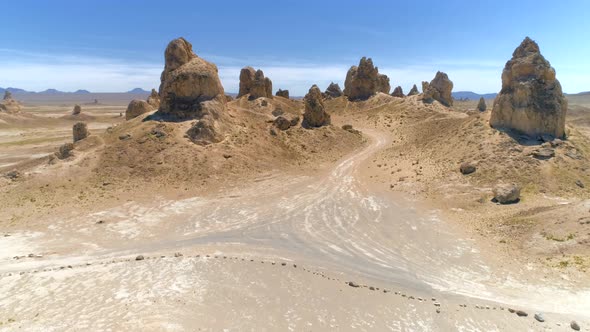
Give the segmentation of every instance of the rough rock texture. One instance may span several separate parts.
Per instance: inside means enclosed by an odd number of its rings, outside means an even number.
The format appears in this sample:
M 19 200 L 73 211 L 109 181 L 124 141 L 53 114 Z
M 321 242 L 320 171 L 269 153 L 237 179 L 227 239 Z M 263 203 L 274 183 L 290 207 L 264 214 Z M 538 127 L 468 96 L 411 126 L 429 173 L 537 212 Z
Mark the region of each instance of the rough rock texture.
M 322 97 L 321 91 L 319 89 L 315 84 L 309 90 L 308 94 L 304 98 L 305 107 L 305 111 L 303 117 L 303 123 L 304 127 L 319 127 L 330 124 L 331 119 L 329 114 L 326 112 Z
M 508 204 L 518 202 L 520 197 L 520 189 L 517 185 L 513 184 L 499 184 L 494 187 L 493 192 L 495 201 L 501 204 Z
M 291 126 L 291 121 L 285 117 L 283 116 L 278 116 L 274 121 L 274 125 L 279 129 L 284 131 L 285 130 L 289 129 Z
M 467 175 L 475 172 L 476 171 L 476 167 L 473 163 L 469 162 L 465 162 L 460 165 L 460 172 L 465 175 Z
M 74 143 L 78 141 L 86 138 L 89 134 L 87 127 L 87 124 L 83 122 L 77 122 L 77 123 L 73 125 L 73 141 Z
M 193 125 L 187 132 L 188 137 L 196 144 L 205 145 L 221 142 L 224 138 L 223 134 L 226 130 L 228 120 L 225 111 L 225 104 L 218 100 L 212 100 L 201 103 L 203 114 L 201 118 L 196 122 Z
M 480 99 L 477 106 L 477 111 L 478 109 L 481 113 L 482 112 L 486 111 L 487 107 L 487 106 L 483 97 L 480 97 Z
M 62 145 L 61 145 L 58 150 L 55 154 L 58 159 L 65 159 L 71 156 L 73 154 L 70 152 L 74 150 L 74 145 L 71 143 L 66 143 Z
M 264 73 L 260 69 L 256 71 L 251 67 L 249 66 L 243 68 L 240 73 L 240 78 L 238 98 L 249 94 L 249 99 L 251 100 L 256 99 L 261 97 L 272 98 L 272 81 L 264 76 Z
M 147 101 L 148 104 L 154 109 L 158 109 L 160 105 L 160 97 L 158 93 L 155 89 L 152 89 L 151 92 L 150 96 L 148 96 Z
M 402 86 L 397 86 L 394 90 L 392 94 L 392 96 L 397 97 L 399 97 L 402 98 L 406 96 L 403 93 L 403 91 L 401 87 Z
M 170 42 L 167 47 L 165 53 L 165 67 L 161 77 L 161 82 L 159 93 L 161 100 L 159 110 L 159 114 L 181 119 L 199 118 L 203 116 L 202 104 L 200 103 L 214 99 L 225 100 L 224 94 L 224 90 L 219 79 L 217 67 L 194 54 L 190 43 L 183 38 L 179 38 Z
M 13 99 L 12 95 L 10 91 L 5 91 L 4 97 L 2 101 L 0 101 L 0 111 L 4 111 L 10 113 L 17 113 L 21 111 L 21 106 L 19 102 Z
M 494 103 L 490 120 L 490 125 L 495 128 L 512 129 L 530 136 L 536 136 L 544 134 L 549 134 L 562 139 L 565 135 L 565 120 L 568 103 L 562 92 L 561 86 L 556 77 L 555 71 L 541 54 L 538 45 L 527 36 L 513 53 L 512 59 L 507 62 L 502 73 L 502 88 Z
M 284 90 L 280 89 L 276 92 L 276 96 L 277 96 L 289 99 L 289 90 Z
M 379 92 L 389 94 L 390 89 L 389 78 L 385 75 L 379 74 L 378 67 L 374 67 L 372 59 L 363 57 L 360 61 L 359 66 L 352 66 L 349 70 L 346 77 L 345 84 L 344 95 L 348 96 L 348 100 L 364 100 Z
M 419 94 L 419 92 L 416 85 L 414 84 L 410 91 L 409 90 L 408 96 L 411 96 Z
M 140 115 L 145 113 L 152 112 L 153 110 L 152 106 L 147 102 L 142 100 L 137 100 L 137 99 L 131 101 L 128 106 L 125 113 L 125 119 L 128 120 L 132 119 Z
M 72 115 L 79 115 L 81 112 L 81 106 L 79 105 L 75 105 L 72 112 Z
M 436 74 L 434 79 L 429 83 L 423 81 L 423 102 L 431 102 L 435 100 L 446 106 L 452 106 L 453 102 L 452 93 L 453 84 L 446 73 L 438 71 Z
M 337 83 L 331 82 L 330 84 L 324 93 L 324 98 L 337 98 L 343 95 L 343 93 L 340 87 Z

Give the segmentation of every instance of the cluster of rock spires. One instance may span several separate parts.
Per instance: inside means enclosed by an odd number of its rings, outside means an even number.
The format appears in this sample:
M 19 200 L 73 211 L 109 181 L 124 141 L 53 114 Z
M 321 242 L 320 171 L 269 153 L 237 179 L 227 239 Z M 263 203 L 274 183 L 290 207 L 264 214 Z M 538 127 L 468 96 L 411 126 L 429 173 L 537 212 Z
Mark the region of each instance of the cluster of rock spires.
M 512 59 L 507 62 L 502 73 L 502 88 L 494 103 L 490 120 L 490 125 L 495 128 L 511 129 L 530 136 L 550 135 L 562 139 L 565 135 L 565 118 L 568 104 L 554 70 L 546 59 L 541 55 L 539 45 L 527 36 L 513 53 Z
M 147 99 L 147 103 L 154 109 L 158 109 L 160 105 L 160 97 L 158 92 L 154 89 L 152 89 L 150 95 Z
M 240 77 L 238 98 L 239 98 L 245 95 L 249 95 L 249 99 L 252 100 L 262 97 L 268 98 L 272 98 L 272 82 L 269 78 L 265 77 L 263 71 L 259 69 L 255 71 L 253 67 L 247 66 L 242 69 L 240 73 Z
M 344 93 L 350 101 L 357 100 L 362 100 L 367 99 L 379 92 L 389 94 L 390 88 L 389 78 L 385 75 L 378 72 L 378 67 L 374 66 L 371 58 L 362 57 L 358 66 L 352 66 L 347 73 L 345 83 Z
M 0 101 L 0 111 L 3 111 L 9 113 L 19 113 L 21 110 L 21 106 L 19 102 L 14 99 L 13 100 L 12 94 L 10 91 L 6 90 L 2 101 Z
M 330 84 L 323 94 L 324 99 L 335 98 L 337 98 L 343 95 L 343 93 L 340 87 L 337 83 L 331 82 Z
M 284 90 L 280 89 L 276 92 L 276 96 L 281 97 L 288 99 L 289 99 L 289 90 Z
M 452 106 L 453 104 L 452 92 L 453 84 L 446 73 L 438 71 L 435 76 L 435 77 L 430 83 L 426 82 L 422 82 L 423 97 L 423 101 L 429 103 L 433 102 L 435 100 L 446 106 Z

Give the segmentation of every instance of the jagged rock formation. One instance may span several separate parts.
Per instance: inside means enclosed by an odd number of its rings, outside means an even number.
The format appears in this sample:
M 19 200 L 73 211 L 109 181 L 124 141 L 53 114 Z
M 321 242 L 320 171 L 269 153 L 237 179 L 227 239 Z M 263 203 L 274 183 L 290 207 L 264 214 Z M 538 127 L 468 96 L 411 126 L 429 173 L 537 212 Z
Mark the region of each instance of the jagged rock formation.
M 21 106 L 19 102 L 13 99 L 12 94 L 10 91 L 6 90 L 2 101 L 0 101 L 0 111 L 4 111 L 10 113 L 17 113 L 21 111 Z
M 477 106 L 477 111 L 478 109 L 481 113 L 482 112 L 486 111 L 487 107 L 487 106 L 483 97 L 480 97 L 480 99 Z
M 151 92 L 150 96 L 148 96 L 147 101 L 148 104 L 154 109 L 158 109 L 160 105 L 160 97 L 158 93 L 155 89 L 152 89 Z
M 403 93 L 403 91 L 401 87 L 402 86 L 397 86 L 394 90 L 392 94 L 392 96 L 397 97 L 399 97 L 402 98 L 406 96 Z
M 126 110 L 125 115 L 125 119 L 128 120 L 132 119 L 142 114 L 149 113 L 147 112 L 152 112 L 153 110 L 152 106 L 147 102 L 142 100 L 139 100 L 135 99 L 130 102 Z
M 309 90 L 304 99 L 305 107 L 305 111 L 303 117 L 303 127 L 319 127 L 330 124 L 330 114 L 327 113 L 322 99 L 322 94 L 317 85 L 313 85 Z
M 349 70 L 346 77 L 345 84 L 344 95 L 348 96 L 348 100 L 364 100 L 379 92 L 389 94 L 390 88 L 389 79 L 386 75 L 378 73 L 378 67 L 374 67 L 373 63 L 371 58 L 363 57 L 360 61 L 359 66 L 352 66 Z
M 423 87 L 423 101 L 429 103 L 435 100 L 446 106 L 452 106 L 453 102 L 452 93 L 453 84 L 446 73 L 438 71 L 434 79 L 430 83 L 424 82 L 422 83 Z
M 562 92 L 561 86 L 556 77 L 555 71 L 541 54 L 538 45 L 528 37 L 513 51 L 512 59 L 507 62 L 502 73 L 502 88 L 494 103 L 490 120 L 490 125 L 495 128 L 503 128 L 515 130 L 530 136 L 549 135 L 560 138 L 565 137 L 565 120 L 568 102 Z
M 419 94 L 419 92 L 416 85 L 414 84 L 410 91 L 409 90 L 408 96 L 411 96 Z
M 253 100 L 261 97 L 272 98 L 272 81 L 268 78 L 265 77 L 263 71 L 259 69 L 260 70 L 255 71 L 252 67 L 248 66 L 243 68 L 240 73 L 240 78 L 238 98 L 249 94 L 249 99 Z
M 74 143 L 78 141 L 86 138 L 89 134 L 87 127 L 87 124 L 83 122 L 79 122 L 73 125 L 73 141 Z
M 72 114 L 73 115 L 77 115 L 81 114 L 81 106 L 77 104 L 76 104 L 73 109 Z
M 276 92 L 276 96 L 282 97 L 288 99 L 289 99 L 289 90 L 284 90 L 280 89 Z
M 340 87 L 337 83 L 331 82 L 323 94 L 324 98 L 337 98 L 343 95 L 343 93 Z
M 182 119 L 199 118 L 203 116 L 202 102 L 213 100 L 224 101 L 224 90 L 219 79 L 217 67 L 194 54 L 190 43 L 183 38 L 179 38 L 170 42 L 167 47 L 165 53 L 165 67 L 162 73 L 161 78 L 160 92 L 161 102 L 158 113 L 161 115 Z

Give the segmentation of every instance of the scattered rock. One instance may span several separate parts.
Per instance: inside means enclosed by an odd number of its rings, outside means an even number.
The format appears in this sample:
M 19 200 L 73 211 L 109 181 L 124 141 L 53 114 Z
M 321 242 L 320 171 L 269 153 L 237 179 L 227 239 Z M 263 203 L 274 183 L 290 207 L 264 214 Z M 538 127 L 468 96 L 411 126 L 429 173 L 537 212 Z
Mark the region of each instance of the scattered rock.
M 402 86 L 397 86 L 394 90 L 392 94 L 390 94 L 394 97 L 397 97 L 402 98 L 406 96 L 403 93 L 403 91 L 401 87 Z
M 517 316 L 522 317 L 527 317 L 528 315 L 529 314 L 524 311 L 520 310 L 516 310 L 515 312 Z
M 79 115 L 81 112 L 81 106 L 77 104 L 76 104 L 73 109 L 72 114 L 73 115 Z
M 520 188 L 515 184 L 499 184 L 493 189 L 494 197 L 494 201 L 495 201 L 501 204 L 506 204 L 515 203 L 519 201 L 520 193 Z
M 539 148 L 541 149 L 534 150 L 532 153 L 533 156 L 537 159 L 543 160 L 547 160 L 552 158 L 555 156 L 555 152 L 554 149 L 550 148 Z
M 157 110 L 159 108 L 160 104 L 160 97 L 158 93 L 155 89 L 152 89 L 151 92 L 146 101 L 154 110 Z
M 580 180 L 579 179 L 575 181 L 575 183 L 578 187 L 582 188 L 586 188 L 585 187 L 584 183 Z
M 410 91 L 409 90 L 408 96 L 418 95 L 419 93 L 419 92 L 416 85 L 414 84 Z
M 323 95 L 325 99 L 326 98 L 337 98 L 343 95 L 343 93 L 340 87 L 337 83 L 331 82 L 327 89 L 326 90 Z
M 565 118 L 568 104 L 554 70 L 549 63 L 541 54 L 538 45 L 527 36 L 513 53 L 512 59 L 507 62 L 502 73 L 502 89 L 495 100 L 490 120 L 490 125 L 495 128 L 501 128 L 512 129 L 533 137 L 542 134 L 549 134 L 562 139 L 565 134 Z
M 351 287 L 357 288 L 361 286 L 360 285 L 352 281 L 349 281 L 347 284 Z
M 429 83 L 423 82 L 423 101 L 429 103 L 433 102 L 435 100 L 446 106 L 452 106 L 453 104 L 452 92 L 453 84 L 446 73 L 438 71 L 436 74 L 434 79 Z
M 535 319 L 540 322 L 544 322 L 545 321 L 544 317 L 542 313 L 535 313 L 534 316 Z
M 575 321 L 571 321 L 570 323 L 570 327 L 574 330 L 576 331 L 580 331 L 580 327 L 578 323 Z
M 288 99 L 289 99 L 289 90 L 285 90 L 279 89 L 276 93 L 275 95 L 281 97 Z
M 177 253 L 174 253 L 174 257 L 179 258 L 177 257 L 182 257 L 183 255 L 183 254 L 179 252 L 175 252 Z
M 278 116 L 274 121 L 274 125 L 280 130 L 284 130 L 282 131 L 289 129 L 291 126 L 291 122 L 286 117 L 282 116 Z
M 137 261 L 144 260 L 144 256 L 143 255 L 139 255 L 137 256 L 136 256 L 135 260 Z
M 259 69 L 260 70 L 255 71 L 253 67 L 248 66 L 243 68 L 240 73 L 240 77 L 238 98 L 249 94 L 249 99 L 253 100 L 261 97 L 272 98 L 272 81 L 268 78 L 265 77 L 263 71 Z
M 125 118 L 126 120 L 130 120 L 139 116 L 146 113 L 152 112 L 153 110 L 152 106 L 147 102 L 142 100 L 138 100 L 136 99 L 134 100 L 133 100 L 129 103 L 125 113 Z
M 486 111 L 487 107 L 487 106 L 483 97 L 480 97 L 480 99 L 477 106 L 477 110 L 481 112 L 482 112 Z
M 284 114 L 285 112 L 282 110 L 283 109 L 277 106 L 271 113 L 272 113 L 272 115 L 276 117 Z
M 389 94 L 390 88 L 389 79 L 386 75 L 380 74 L 379 75 L 378 68 L 374 66 L 371 58 L 362 57 L 358 66 L 352 66 L 347 73 L 345 84 L 344 94 L 352 101 L 357 100 L 362 100 L 367 99 L 379 92 Z
M 123 134 L 119 136 L 119 139 L 122 140 L 126 140 L 131 139 L 132 135 L 131 137 L 131 134 L 127 133 L 125 134 Z
M 460 172 L 465 175 L 473 173 L 476 171 L 476 167 L 473 163 L 469 162 L 465 162 L 460 165 Z
M 349 124 L 346 124 L 342 126 L 342 129 L 345 130 L 349 131 L 353 130 L 353 126 Z
M 73 125 L 73 141 L 74 143 L 78 141 L 86 138 L 89 134 L 87 127 L 87 124 L 83 122 L 79 122 Z
M 303 117 L 303 123 L 305 127 L 319 127 L 330 124 L 331 120 L 330 115 L 326 112 L 321 93 L 319 89 L 315 84 L 309 90 L 308 94 L 304 98 L 305 107 L 305 111 Z
M 71 143 L 65 143 L 59 147 L 58 152 L 55 153 L 58 159 L 64 159 L 69 158 L 73 154 L 70 152 L 74 150 L 74 145 Z
M 22 177 L 22 174 L 17 170 L 13 170 L 8 172 L 5 174 L 5 177 L 11 180 L 17 180 L 17 179 Z

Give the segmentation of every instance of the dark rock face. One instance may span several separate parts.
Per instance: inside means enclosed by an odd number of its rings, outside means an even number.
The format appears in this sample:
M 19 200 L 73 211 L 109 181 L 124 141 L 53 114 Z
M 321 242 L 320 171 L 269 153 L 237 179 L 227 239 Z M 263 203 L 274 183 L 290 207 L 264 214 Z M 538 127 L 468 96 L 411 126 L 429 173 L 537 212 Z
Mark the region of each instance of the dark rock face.
M 562 139 L 565 135 L 565 120 L 568 104 L 554 70 L 540 52 L 539 47 L 534 41 L 526 37 L 513 53 L 512 59 L 507 62 L 502 73 L 502 89 L 495 100 L 490 120 L 490 125 L 495 128 L 511 129 L 532 136 L 538 136 L 544 134 L 549 134 Z
M 367 99 L 379 92 L 389 94 L 390 89 L 389 78 L 385 75 L 378 73 L 378 68 L 373 65 L 372 59 L 363 57 L 360 61 L 359 66 L 352 66 L 349 70 L 346 77 L 345 84 L 344 95 L 348 96 L 349 100 L 362 100 Z
M 289 90 L 284 90 L 280 89 L 276 92 L 276 96 L 281 97 L 288 99 L 289 99 Z
M 190 43 L 183 38 L 179 38 L 170 42 L 165 52 L 165 67 L 161 77 L 160 94 L 161 100 L 158 114 L 170 116 L 180 119 L 198 118 L 202 116 L 202 102 L 217 99 L 224 101 L 224 91 L 218 76 L 218 68 L 213 64 L 208 62 L 194 54 Z
M 269 78 L 265 77 L 263 71 L 259 69 L 260 70 L 255 71 L 254 68 L 248 66 L 242 69 L 240 73 L 240 78 L 239 91 L 238 98 L 249 94 L 249 99 L 253 100 L 261 97 L 272 98 L 272 82 Z
M 73 125 L 73 141 L 74 143 L 78 141 L 86 138 L 89 134 L 87 127 L 87 124 L 83 122 L 79 122 Z
M 394 90 L 392 94 L 392 96 L 402 98 L 406 96 L 403 94 L 403 90 L 402 90 L 401 86 L 397 86 Z
M 414 84 L 410 91 L 409 90 L 408 96 L 418 95 L 419 93 L 419 92 L 416 85 Z
M 303 125 L 306 127 L 319 127 L 330 124 L 331 120 L 330 115 L 326 112 L 322 97 L 321 91 L 319 89 L 315 84 L 309 90 L 308 94 L 304 98 L 305 107 L 305 111 L 303 117 Z
M 324 93 L 324 97 L 327 98 L 337 98 L 343 95 L 343 93 L 339 85 L 336 83 L 331 82 L 331 83 L 328 87 Z
M 480 112 L 482 112 L 486 111 L 487 107 L 487 106 L 483 97 L 481 97 L 478 103 L 477 108 Z
M 449 79 L 447 74 L 439 71 L 435 76 L 435 78 L 429 83 L 423 81 L 423 101 L 429 103 L 435 100 L 446 106 L 452 106 L 453 102 L 452 94 L 453 82 Z

